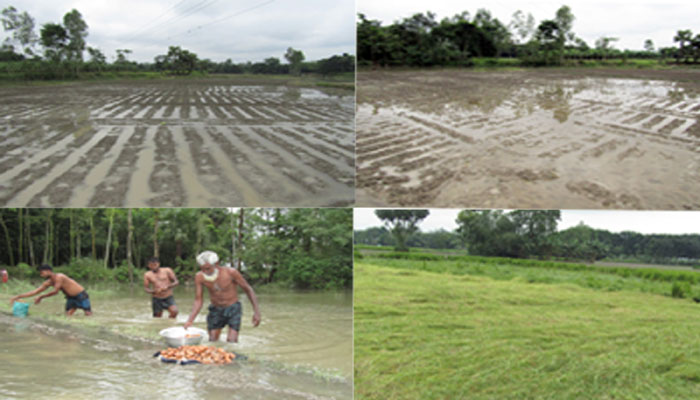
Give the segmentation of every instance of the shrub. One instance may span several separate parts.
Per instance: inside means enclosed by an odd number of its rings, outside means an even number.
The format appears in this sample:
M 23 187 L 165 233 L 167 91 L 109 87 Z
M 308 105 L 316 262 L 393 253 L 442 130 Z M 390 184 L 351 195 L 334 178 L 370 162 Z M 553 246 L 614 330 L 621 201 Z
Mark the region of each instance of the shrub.
M 352 261 L 342 256 L 319 259 L 311 257 L 293 257 L 288 264 L 280 268 L 278 273 L 281 280 L 289 282 L 295 287 L 301 289 L 324 289 L 345 287 L 349 287 L 352 281 Z
M 63 273 L 76 280 L 77 281 L 86 281 L 90 282 L 99 281 L 107 281 L 113 278 L 112 270 L 104 268 L 103 262 L 86 257 L 85 258 L 75 259 L 73 260 L 67 265 L 54 268 L 54 271 Z
M 675 298 L 683 298 L 687 297 L 691 295 L 691 290 L 689 282 L 674 282 L 671 289 L 671 296 Z

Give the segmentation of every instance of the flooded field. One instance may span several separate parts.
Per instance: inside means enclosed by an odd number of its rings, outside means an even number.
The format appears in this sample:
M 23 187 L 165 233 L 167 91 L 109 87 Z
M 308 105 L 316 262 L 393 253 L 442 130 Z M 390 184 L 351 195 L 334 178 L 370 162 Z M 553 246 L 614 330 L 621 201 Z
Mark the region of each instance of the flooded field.
M 37 87 L 4 88 L 0 103 L 0 206 L 52 207 L 239 206 L 315 206 L 346 205 L 353 202 L 354 172 L 354 95 L 348 90 L 322 90 L 281 86 L 235 84 L 233 80 L 205 80 L 145 81 L 106 84 L 91 83 Z
M 176 323 L 168 319 L 152 319 L 148 295 L 139 290 L 102 291 L 89 289 L 95 315 L 88 318 L 78 314 L 71 319 L 62 317 L 63 297 L 55 296 L 30 309 L 30 319 L 21 319 L 9 316 L 7 302 L 10 295 L 5 291 L 0 292 L 2 307 L 0 313 L 0 353 L 4 362 L 0 364 L 0 398 L 142 398 L 146 392 L 159 398 L 190 399 L 352 399 L 352 297 L 350 292 L 303 293 L 291 291 L 278 291 L 259 294 L 262 321 L 258 329 L 251 326 L 252 309 L 246 297 L 242 300 L 244 311 L 239 344 L 228 344 L 220 340 L 215 345 L 248 357 L 225 366 L 207 365 L 192 365 L 184 366 L 165 364 L 152 357 L 155 352 L 166 348 L 157 335 L 159 330 L 175 325 L 182 325 L 190 311 L 194 294 L 191 289 L 176 290 L 175 297 L 181 311 Z M 206 307 L 194 323 L 198 327 L 206 327 Z
M 700 209 L 700 70 L 666 71 L 548 69 L 520 71 L 470 71 L 454 70 L 377 71 L 358 72 L 357 125 L 357 204 L 369 206 L 383 205 L 496 208 L 559 208 Z

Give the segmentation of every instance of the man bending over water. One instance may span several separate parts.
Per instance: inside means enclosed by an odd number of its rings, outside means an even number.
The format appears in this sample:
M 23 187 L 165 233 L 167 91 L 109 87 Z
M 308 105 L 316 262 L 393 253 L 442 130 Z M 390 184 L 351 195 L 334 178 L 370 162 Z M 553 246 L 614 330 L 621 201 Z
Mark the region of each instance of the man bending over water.
M 51 266 L 45 264 L 38 267 L 37 268 L 41 277 L 47 279 L 42 285 L 35 289 L 26 293 L 15 296 L 10 299 L 10 304 L 21 298 L 31 297 L 44 291 L 50 286 L 55 287 L 52 291 L 35 299 L 34 303 L 39 304 L 42 299 L 55 295 L 61 290 L 66 298 L 65 312 L 67 316 L 71 316 L 79 308 L 83 309 L 86 316 L 92 315 L 89 297 L 84 288 L 74 280 L 61 273 L 54 273 Z
M 240 329 L 242 310 L 241 304 L 238 299 L 237 285 L 241 287 L 248 297 L 254 309 L 252 321 L 254 327 L 258 326 L 261 318 L 256 295 L 252 288 L 238 271 L 232 268 L 223 267 L 219 266 L 219 259 L 216 253 L 211 251 L 205 251 L 196 257 L 201 270 L 195 276 L 195 299 L 192 311 L 187 321 L 184 325 L 185 329 L 191 326 L 203 305 L 203 286 L 208 289 L 210 296 L 209 314 L 207 316 L 207 324 L 210 341 L 217 341 L 224 326 L 228 325 L 229 329 L 227 338 L 227 342 L 237 342 Z
M 172 269 L 167 267 L 161 267 L 158 258 L 154 257 L 148 260 L 149 271 L 145 272 L 144 277 L 144 290 L 148 293 L 152 295 L 152 303 L 153 317 L 160 318 L 164 309 L 168 310 L 170 318 L 175 318 L 178 314 L 178 309 L 175 303 L 172 289 L 179 283 Z M 151 290 L 151 284 L 153 287 Z

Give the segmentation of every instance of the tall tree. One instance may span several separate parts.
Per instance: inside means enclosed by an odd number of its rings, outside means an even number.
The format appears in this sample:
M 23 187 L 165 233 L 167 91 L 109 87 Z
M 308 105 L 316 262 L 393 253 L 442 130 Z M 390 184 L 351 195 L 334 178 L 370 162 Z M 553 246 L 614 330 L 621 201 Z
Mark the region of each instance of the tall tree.
M 12 34 L 5 39 L 5 44 L 14 47 L 14 43 L 21 47 L 24 54 L 30 56 L 34 56 L 34 48 L 38 41 L 38 37 L 35 31 L 35 23 L 34 18 L 29 15 L 26 11 L 21 14 L 14 6 L 10 6 L 2 10 L 0 21 L 1 21 L 5 32 L 12 32 Z
M 95 228 L 94 219 L 96 211 L 95 209 L 85 209 L 88 213 L 90 227 L 91 239 L 91 254 L 93 260 L 97 260 L 96 239 L 96 232 Z
M 564 5 L 559 8 L 556 12 L 554 21 L 557 23 L 558 29 L 558 42 L 562 49 L 566 46 L 567 42 L 573 42 L 575 37 L 574 33 L 572 32 L 573 24 L 575 18 L 569 6 Z
M 48 23 L 43 25 L 40 31 L 41 38 L 41 42 L 45 49 L 44 54 L 46 58 L 55 62 L 58 62 L 63 60 L 66 54 L 66 49 L 68 45 L 69 41 L 68 33 L 62 25 L 54 23 Z
M 684 30 L 678 30 L 676 35 L 673 37 L 674 42 L 679 42 L 679 50 L 677 54 L 677 63 L 681 60 L 686 61 L 688 56 L 691 53 L 687 50 L 692 39 L 692 31 L 688 29 Z
M 133 276 L 132 248 L 133 232 L 134 230 L 132 216 L 132 209 L 129 207 L 127 217 L 127 225 L 128 223 L 127 232 L 127 243 L 126 241 L 127 249 L 127 253 L 128 273 L 129 281 L 132 285 L 134 281 Z
M 105 246 L 104 267 L 107 270 L 109 258 L 110 252 L 112 236 L 113 227 L 114 223 L 114 219 L 115 209 L 108 210 L 109 216 L 109 225 L 107 238 Z
M 521 43 L 525 43 L 534 37 L 535 31 L 535 20 L 532 14 L 528 13 L 526 17 L 522 10 L 518 10 L 512 15 L 512 20 L 509 26 L 514 32 L 513 37 L 517 38 L 517 41 Z
M 387 227 L 392 233 L 396 241 L 395 249 L 398 251 L 407 252 L 409 250 L 405 243 L 408 236 L 417 231 L 417 224 L 429 215 L 429 210 L 395 210 L 379 209 L 374 212 L 378 218 L 382 220 Z
M 242 265 L 242 261 L 243 239 L 243 235 L 244 213 L 244 208 L 239 208 L 239 214 L 238 237 L 238 256 L 237 269 L 241 272 Z
M 302 63 L 305 58 L 304 53 L 300 50 L 296 50 L 291 47 L 289 47 L 284 55 L 285 59 L 289 62 L 290 66 L 290 73 L 293 75 L 301 75 L 301 67 Z
M 47 265 L 50 261 L 50 258 L 53 254 L 52 247 L 53 241 L 51 235 L 51 227 L 52 221 L 53 209 L 48 209 L 45 218 L 45 240 L 43 256 L 43 263 Z
M 76 62 L 76 68 L 83 60 L 83 53 L 86 46 L 85 39 L 88 34 L 87 29 L 87 25 L 79 11 L 73 8 L 73 10 L 65 14 L 63 18 L 63 25 L 67 34 L 68 42 L 66 46 L 68 60 Z
M 10 234 L 6 224 L 0 213 L 0 226 L 2 226 L 4 233 L 5 236 L 7 249 L 10 261 L 10 265 L 15 265 L 14 260 L 13 252 L 14 254 L 14 252 L 11 239 L 10 238 Z
M 24 253 L 23 248 L 23 241 L 24 237 L 23 232 L 23 213 L 22 208 L 17 208 L 18 226 L 18 262 L 22 263 L 25 259 L 23 257 Z
M 655 48 L 653 41 L 650 39 L 646 39 L 644 43 L 644 47 L 645 51 L 650 52 L 654 52 Z
M 159 257 L 158 231 L 159 227 L 159 209 L 154 209 L 154 213 L 153 234 L 153 257 Z
M 26 215 L 25 221 L 26 225 L 26 230 L 25 228 L 27 247 L 28 245 L 29 260 L 32 266 L 36 266 L 34 250 L 33 245 L 33 240 L 31 230 L 31 222 L 30 209 L 25 207 Z

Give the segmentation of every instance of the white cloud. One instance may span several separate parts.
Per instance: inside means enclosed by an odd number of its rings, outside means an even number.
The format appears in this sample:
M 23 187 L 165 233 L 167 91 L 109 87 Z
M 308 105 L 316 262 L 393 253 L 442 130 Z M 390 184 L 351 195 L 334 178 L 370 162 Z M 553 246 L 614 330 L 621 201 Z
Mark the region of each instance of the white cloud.
M 283 54 L 289 46 L 304 51 L 307 60 L 315 60 L 346 52 L 355 54 L 355 0 L 340 0 L 329 2 L 318 0 L 130 0 L 115 1 L 23 0 L 13 5 L 20 11 L 26 11 L 36 19 L 38 33 L 41 25 L 50 22 L 60 22 L 64 14 L 75 8 L 81 13 L 88 26 L 87 44 L 102 50 L 112 60 L 116 49 L 133 49 L 130 59 L 149 62 L 158 54 L 166 54 L 169 45 L 177 45 L 194 52 L 201 58 L 209 58 L 220 62 L 230 57 L 235 62 L 260 61 L 268 57 L 279 57 L 284 63 Z

